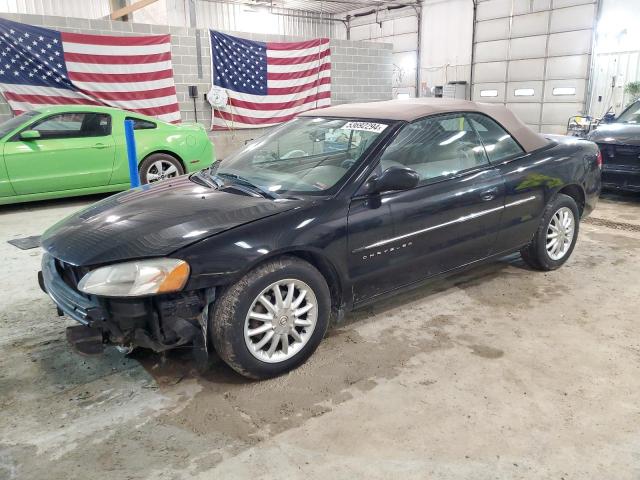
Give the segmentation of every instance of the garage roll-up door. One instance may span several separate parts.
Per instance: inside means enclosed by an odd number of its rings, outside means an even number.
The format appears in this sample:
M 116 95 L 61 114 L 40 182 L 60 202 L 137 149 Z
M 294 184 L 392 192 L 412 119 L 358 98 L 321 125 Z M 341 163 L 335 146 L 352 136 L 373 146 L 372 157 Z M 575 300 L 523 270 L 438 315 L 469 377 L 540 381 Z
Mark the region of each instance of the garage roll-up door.
M 549 133 L 565 133 L 567 120 L 572 115 L 585 113 L 585 101 L 587 90 L 593 30 L 597 7 L 595 0 L 478 0 L 475 32 L 472 99 L 478 101 L 503 103 L 515 113 L 534 130 Z

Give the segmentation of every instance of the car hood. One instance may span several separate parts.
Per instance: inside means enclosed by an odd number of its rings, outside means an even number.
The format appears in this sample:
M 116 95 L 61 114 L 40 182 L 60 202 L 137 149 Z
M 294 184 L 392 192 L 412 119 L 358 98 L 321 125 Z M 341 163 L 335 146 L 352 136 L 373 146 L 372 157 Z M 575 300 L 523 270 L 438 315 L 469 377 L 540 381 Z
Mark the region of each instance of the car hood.
M 73 265 L 85 266 L 137 258 L 168 255 L 183 247 L 226 230 L 297 207 L 304 201 L 293 199 L 269 199 L 251 196 L 231 188 L 215 189 L 198 185 L 185 176 L 178 179 L 140 187 L 112 196 L 71 215 L 48 229 L 42 237 L 42 247 L 55 257 Z
M 588 139 L 595 142 L 602 143 L 633 145 L 640 145 L 640 125 L 619 123 L 613 123 L 611 124 L 601 125 L 594 131 L 589 134 Z

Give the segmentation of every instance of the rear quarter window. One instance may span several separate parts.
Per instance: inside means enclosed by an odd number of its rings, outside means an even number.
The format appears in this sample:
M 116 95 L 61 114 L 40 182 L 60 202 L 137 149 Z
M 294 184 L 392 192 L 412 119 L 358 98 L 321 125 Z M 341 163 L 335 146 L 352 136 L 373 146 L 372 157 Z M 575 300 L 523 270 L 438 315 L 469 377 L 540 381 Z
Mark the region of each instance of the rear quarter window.
M 146 120 L 132 117 L 126 117 L 126 120 L 132 120 L 134 123 L 134 130 L 146 130 L 153 129 L 157 128 L 157 124 L 151 121 Z
M 524 150 L 520 146 L 507 131 L 496 122 L 487 116 L 473 113 L 467 115 L 472 125 L 481 139 L 490 162 L 495 163 L 508 158 L 523 154 Z

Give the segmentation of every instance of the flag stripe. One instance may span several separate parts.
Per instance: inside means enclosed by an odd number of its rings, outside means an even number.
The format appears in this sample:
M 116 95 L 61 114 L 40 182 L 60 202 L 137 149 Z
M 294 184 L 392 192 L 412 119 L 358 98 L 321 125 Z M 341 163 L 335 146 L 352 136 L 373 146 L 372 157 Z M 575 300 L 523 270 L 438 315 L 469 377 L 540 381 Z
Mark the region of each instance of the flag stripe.
M 296 50 L 310 48 L 329 44 L 329 39 L 325 38 L 321 38 L 312 40 L 299 42 L 267 42 L 267 50 Z
M 308 84 L 313 81 L 322 78 L 330 78 L 330 71 L 326 70 L 313 75 L 300 78 L 294 78 L 287 80 L 269 80 L 268 85 L 269 89 L 276 88 L 285 88 L 289 86 L 293 87 Z
M 279 123 L 285 122 L 290 120 L 294 117 L 296 113 L 282 116 L 273 116 L 265 118 L 257 118 L 253 116 L 249 116 L 235 115 L 232 113 L 224 111 L 218 111 L 214 113 L 216 116 L 220 116 L 221 118 L 230 122 L 236 122 L 245 124 L 250 125 L 259 125 Z
M 96 73 L 100 75 L 115 74 L 127 74 L 146 73 L 171 70 L 172 66 L 171 60 L 154 63 L 122 64 L 99 64 L 99 66 L 95 64 L 91 64 L 71 62 L 67 62 L 67 68 L 70 73 Z
M 267 52 L 269 58 L 289 58 L 309 56 L 316 56 L 330 49 L 327 47 L 314 47 L 300 50 L 278 51 L 274 51 L 268 50 Z
M 123 46 L 127 47 L 136 46 L 161 45 L 170 43 L 170 35 L 142 36 L 113 36 L 86 34 L 81 34 L 65 32 L 60 32 L 64 42 L 71 42 L 79 44 L 94 45 Z
M 169 52 L 171 51 L 171 44 L 163 44 L 144 46 L 111 46 L 70 43 L 64 42 L 64 46 L 65 54 L 71 53 L 105 55 L 121 55 L 125 56 L 130 55 L 134 55 L 157 54 Z
M 173 84 L 173 74 L 172 70 L 162 70 L 164 71 L 129 74 L 106 74 L 82 72 L 69 72 L 69 79 L 75 82 L 85 82 L 108 83 L 125 84 L 135 82 L 145 82 L 166 79 L 171 79 L 171 83 Z
M 319 60 L 326 57 L 330 55 L 330 50 L 328 49 L 316 54 L 308 55 L 290 58 L 277 58 L 269 57 L 268 61 L 269 65 L 292 65 L 305 63 Z
M 220 127 L 216 129 L 244 128 L 251 128 L 272 126 L 284 122 L 288 121 L 294 118 L 303 111 L 309 110 L 309 108 L 305 108 L 298 111 L 292 111 L 291 113 L 263 118 L 259 118 L 252 116 L 237 115 L 226 111 L 216 111 L 214 115 L 214 126 Z M 320 108 L 330 105 L 330 99 L 318 101 L 314 108 Z
M 62 105 L 66 104 L 79 105 L 101 105 L 101 103 L 97 101 L 92 101 L 85 98 L 72 98 L 64 96 L 43 95 L 31 94 L 20 94 L 12 92 L 5 92 L 5 98 L 9 101 L 21 102 L 35 104 L 53 104 Z
M 225 110 L 224 111 L 233 115 L 240 116 L 250 116 L 256 118 L 266 119 L 298 113 L 315 108 L 319 105 L 326 103 L 326 101 L 330 100 L 330 96 L 323 98 L 319 98 L 315 95 L 313 95 L 297 102 L 290 102 L 293 104 L 285 108 L 275 109 L 253 108 L 251 107 L 247 108 L 233 105 L 232 107 Z
M 0 88 L 7 93 L 12 92 L 33 95 L 37 95 L 58 96 L 70 98 L 86 98 L 86 95 L 84 95 L 79 92 L 72 90 L 60 88 L 44 87 L 30 85 L 10 84 L 0 83 Z
M 128 108 L 128 110 L 134 111 L 146 115 L 153 116 L 157 116 L 163 114 L 170 113 L 179 112 L 179 109 L 177 105 L 166 105 L 162 106 L 153 107 L 145 108 Z
M 173 79 L 169 78 L 160 80 L 126 84 L 114 83 L 84 82 L 75 82 L 78 87 L 89 95 L 97 94 L 100 92 L 140 92 L 153 91 L 164 88 L 171 87 L 175 88 L 173 83 Z
M 317 92 L 326 92 L 331 90 L 331 84 L 325 84 L 327 85 L 322 85 L 307 92 L 301 92 L 284 95 L 255 95 L 242 93 L 229 90 L 227 91 L 229 98 L 233 98 L 244 101 L 257 103 L 272 102 L 288 102 L 300 99 Z
M 229 104 L 233 107 L 257 110 L 282 110 L 291 108 L 317 100 L 331 98 L 331 92 L 328 91 L 324 92 L 320 92 L 297 100 L 286 102 L 255 102 L 245 101 L 234 98 L 230 98 Z
M 166 87 L 142 91 L 125 91 L 121 92 L 115 91 L 91 91 L 92 96 L 101 100 L 140 100 L 148 98 L 166 97 L 175 95 L 176 91 L 174 86 L 170 86 Z
M 64 97 L 59 98 L 57 97 L 46 97 L 49 99 L 46 103 L 34 104 L 31 102 L 21 102 L 13 100 L 9 101 L 8 102 L 12 110 L 17 113 L 18 111 L 22 112 L 27 111 L 31 111 L 49 107 L 53 106 L 68 105 L 96 105 L 84 100 L 70 104 L 68 99 L 65 100 Z
M 122 65 L 127 65 L 132 63 L 151 64 L 157 62 L 171 61 L 171 53 L 167 52 L 143 55 L 130 55 L 126 56 L 114 55 L 102 55 L 79 53 L 71 53 L 65 52 L 65 58 L 69 70 L 74 70 L 68 66 L 70 62 L 75 62 L 89 64 Z
M 326 63 L 331 63 L 331 58 L 328 56 L 323 59 L 313 61 L 300 64 L 276 65 L 268 64 L 267 69 L 267 73 L 271 72 L 274 73 L 289 73 L 300 70 L 306 70 L 316 68 Z
M 164 97 L 148 98 L 136 100 L 109 100 L 110 105 L 126 109 L 134 109 L 136 110 L 148 108 L 165 107 L 171 106 L 175 109 L 179 108 L 175 101 L 174 95 Z
M 181 120 L 181 115 L 179 110 L 174 111 L 176 112 L 166 114 L 162 114 L 155 116 L 159 119 L 165 122 L 172 123 L 179 123 Z
M 268 71 L 267 76 L 267 80 L 283 80 L 296 79 L 318 74 L 318 72 L 323 71 L 330 71 L 331 67 L 331 63 L 324 63 L 317 67 L 312 68 L 304 70 L 285 72 L 278 72 Z
M 314 81 L 303 85 L 299 85 L 290 87 L 269 87 L 268 92 L 275 95 L 283 95 L 287 94 L 298 93 L 316 87 L 320 85 L 331 84 L 331 77 L 324 77 L 318 79 Z

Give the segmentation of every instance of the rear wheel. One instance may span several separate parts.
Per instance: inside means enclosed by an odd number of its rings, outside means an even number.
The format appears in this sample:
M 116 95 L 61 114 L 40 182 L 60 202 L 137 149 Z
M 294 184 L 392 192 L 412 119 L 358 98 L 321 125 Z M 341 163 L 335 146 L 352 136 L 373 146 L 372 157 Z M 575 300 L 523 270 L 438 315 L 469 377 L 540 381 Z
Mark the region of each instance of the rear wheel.
M 576 202 L 569 196 L 559 193 L 546 207 L 537 230 L 530 244 L 524 247 L 521 251 L 522 258 L 530 266 L 535 269 L 547 271 L 557 269 L 567 261 L 575 246 L 579 229 L 579 212 Z
M 139 168 L 140 180 L 142 184 L 153 183 L 162 180 L 175 177 L 184 174 L 184 168 L 178 159 L 170 155 L 162 153 L 156 153 L 150 155 L 144 159 Z
M 294 257 L 281 257 L 259 266 L 247 274 L 235 284 L 228 287 L 214 303 L 211 318 L 211 339 L 219 356 L 236 371 L 250 378 L 268 378 L 284 373 L 299 366 L 315 351 L 327 329 L 331 303 L 329 289 L 323 276 L 309 263 Z

